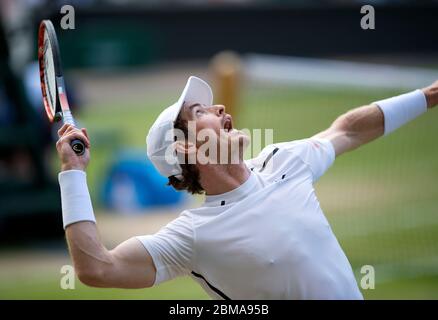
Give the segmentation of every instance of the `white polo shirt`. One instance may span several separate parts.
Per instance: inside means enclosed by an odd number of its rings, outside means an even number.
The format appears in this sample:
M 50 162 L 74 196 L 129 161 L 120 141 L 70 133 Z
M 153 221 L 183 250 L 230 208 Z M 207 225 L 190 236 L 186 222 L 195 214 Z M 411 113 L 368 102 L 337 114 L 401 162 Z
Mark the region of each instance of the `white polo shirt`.
M 334 148 L 328 140 L 311 138 L 289 142 L 270 145 L 263 149 L 259 156 L 245 162 L 252 173 L 247 180 L 237 188 L 221 195 L 207 196 L 202 207 L 183 211 L 180 216 L 168 224 L 155 234 L 137 237 L 151 255 L 157 269 L 155 284 L 183 275 L 189 275 L 199 283 L 213 299 L 362 299 L 350 264 L 332 231 L 320 207 L 313 185 L 331 165 L 335 158 Z

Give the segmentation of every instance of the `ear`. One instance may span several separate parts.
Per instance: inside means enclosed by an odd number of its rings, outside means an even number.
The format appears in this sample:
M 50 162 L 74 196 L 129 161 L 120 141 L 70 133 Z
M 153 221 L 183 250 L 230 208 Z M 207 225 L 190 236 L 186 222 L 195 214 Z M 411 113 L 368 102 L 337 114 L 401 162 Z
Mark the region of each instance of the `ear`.
M 176 141 L 175 144 L 175 149 L 178 153 L 183 154 L 189 155 L 195 153 L 196 153 L 196 147 L 192 142 L 182 141 Z

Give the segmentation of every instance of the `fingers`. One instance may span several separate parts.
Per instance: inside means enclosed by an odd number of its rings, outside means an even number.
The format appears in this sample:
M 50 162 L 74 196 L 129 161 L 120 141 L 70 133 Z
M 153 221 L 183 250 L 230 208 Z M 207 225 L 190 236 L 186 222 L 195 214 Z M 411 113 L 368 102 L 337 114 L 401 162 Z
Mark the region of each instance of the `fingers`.
M 82 141 L 85 145 L 85 146 L 88 150 L 90 148 L 90 144 L 87 138 L 81 133 L 77 132 L 73 132 L 68 135 L 64 136 L 58 140 L 58 141 L 56 144 L 57 149 L 60 150 L 61 150 L 63 145 L 66 144 L 70 145 L 72 141 L 77 139 L 78 140 Z
M 58 131 L 59 138 L 60 137 L 64 136 L 63 135 L 68 133 L 74 130 L 78 130 L 76 127 L 70 124 L 64 124 Z M 83 129 L 80 129 L 84 134 L 88 139 L 88 133 L 86 129 L 85 128 L 81 128 Z
M 77 130 L 78 131 L 73 131 L 65 135 L 60 139 L 66 141 L 69 143 L 74 140 L 77 139 L 82 141 L 88 149 L 90 147 L 90 143 L 89 140 L 81 131 Z
M 87 128 L 82 128 L 81 130 L 85 136 L 89 139 L 88 133 L 86 129 Z
M 67 124 L 63 124 L 63 125 L 58 131 L 58 136 L 61 137 L 62 137 L 65 132 L 71 125 Z
M 76 127 L 70 124 L 65 124 L 58 130 L 58 134 L 60 138 L 61 137 L 72 131 L 77 130 L 79 130 Z
M 57 144 L 60 145 L 64 142 L 70 143 L 73 139 L 78 139 L 84 142 L 85 145 L 88 149 L 91 146 L 89 141 L 88 134 L 85 128 L 83 128 L 80 130 L 73 126 L 68 124 L 64 124 L 58 131 L 58 134 L 60 137 Z

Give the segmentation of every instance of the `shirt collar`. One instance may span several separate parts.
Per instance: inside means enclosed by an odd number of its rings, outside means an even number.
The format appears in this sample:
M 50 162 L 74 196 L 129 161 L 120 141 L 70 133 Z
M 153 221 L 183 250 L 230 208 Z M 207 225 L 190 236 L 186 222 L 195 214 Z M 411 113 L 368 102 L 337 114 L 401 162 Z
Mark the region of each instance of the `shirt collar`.
M 249 178 L 242 184 L 236 188 L 230 191 L 217 195 L 207 195 L 205 198 L 204 206 L 218 206 L 225 205 L 242 200 L 244 198 L 257 190 L 257 180 L 254 173 L 251 170 L 250 173 Z

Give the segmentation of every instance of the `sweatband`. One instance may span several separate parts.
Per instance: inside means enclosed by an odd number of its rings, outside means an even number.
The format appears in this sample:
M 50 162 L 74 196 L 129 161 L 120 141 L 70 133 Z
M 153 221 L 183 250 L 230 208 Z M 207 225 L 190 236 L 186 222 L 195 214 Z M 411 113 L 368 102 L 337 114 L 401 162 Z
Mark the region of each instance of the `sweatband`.
M 378 105 L 384 114 L 384 134 L 387 135 L 427 111 L 427 100 L 422 90 L 416 90 L 415 91 L 387 99 L 381 100 L 373 103 Z
M 79 170 L 67 170 L 59 173 L 58 178 L 61 191 L 61 198 L 63 221 L 64 229 L 69 225 L 81 221 L 89 221 L 96 222 L 88 189 L 86 179 L 86 172 Z

